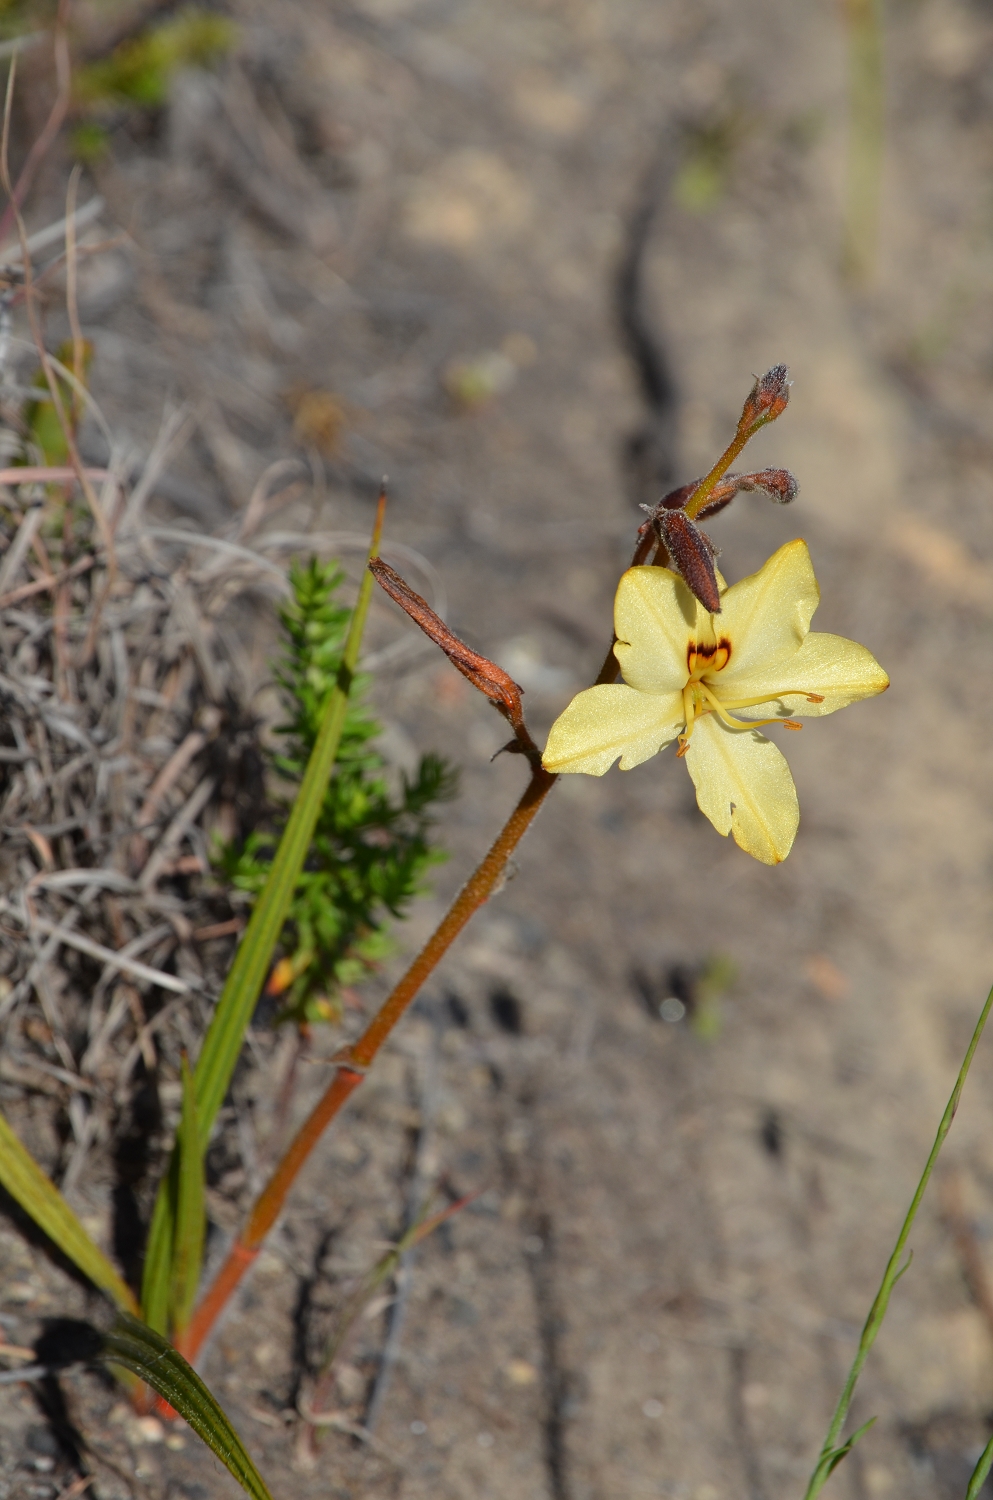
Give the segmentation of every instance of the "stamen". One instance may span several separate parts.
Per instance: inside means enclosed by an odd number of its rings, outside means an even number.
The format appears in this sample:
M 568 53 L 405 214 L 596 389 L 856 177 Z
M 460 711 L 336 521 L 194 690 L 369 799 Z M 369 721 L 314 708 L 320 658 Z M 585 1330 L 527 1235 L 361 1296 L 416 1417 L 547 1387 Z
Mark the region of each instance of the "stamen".
M 677 758 L 683 758 L 687 753 L 697 712 L 696 707 L 696 700 L 692 685 L 688 683 L 684 688 L 682 693 L 685 721 L 685 731 L 677 737 L 679 746 L 677 753 Z
M 729 709 L 740 709 L 755 706 L 762 703 L 774 701 L 789 696 L 801 696 L 810 702 L 824 702 L 823 695 L 810 694 L 803 690 L 795 690 L 785 689 L 752 698 L 735 700 L 722 699 L 724 706 Z
M 737 731 L 749 730 L 773 724 L 778 724 L 790 728 L 798 729 L 803 727 L 795 721 L 778 718 L 771 718 L 755 721 L 740 721 L 735 719 L 727 712 L 725 707 L 704 683 L 699 683 L 699 690 L 708 702 L 712 711 L 730 728 Z M 730 705 L 740 707 L 752 706 L 754 702 L 770 701 L 764 698 Z

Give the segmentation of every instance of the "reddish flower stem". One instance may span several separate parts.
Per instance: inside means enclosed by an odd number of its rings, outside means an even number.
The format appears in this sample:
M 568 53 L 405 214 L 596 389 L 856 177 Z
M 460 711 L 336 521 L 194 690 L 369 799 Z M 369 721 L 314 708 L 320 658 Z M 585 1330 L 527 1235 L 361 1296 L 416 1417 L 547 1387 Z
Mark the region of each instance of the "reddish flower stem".
M 195 1311 L 179 1345 L 183 1355 L 193 1361 L 246 1271 L 253 1263 L 265 1237 L 280 1214 L 292 1184 L 324 1130 L 359 1085 L 387 1037 L 462 929 L 498 886 L 510 858 L 558 777 L 536 766 L 523 795 L 487 854 L 463 887 L 441 923 L 338 1068 L 333 1080 L 298 1132 L 251 1211 L 246 1224 L 217 1275 Z

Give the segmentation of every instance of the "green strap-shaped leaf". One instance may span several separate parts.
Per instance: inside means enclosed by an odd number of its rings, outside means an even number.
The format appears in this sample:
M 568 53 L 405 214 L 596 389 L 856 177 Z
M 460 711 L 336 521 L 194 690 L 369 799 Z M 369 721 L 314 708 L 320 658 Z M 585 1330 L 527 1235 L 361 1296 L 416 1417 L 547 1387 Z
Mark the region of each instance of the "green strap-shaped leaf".
M 229 1085 L 249 1023 L 285 921 L 321 809 L 338 750 L 373 586 L 372 573 L 365 571 L 345 646 L 337 684 L 330 694 L 321 729 L 263 889 L 237 952 L 200 1052 L 194 1074 L 197 1116 L 201 1141 L 205 1146 Z M 171 1273 L 177 1209 L 178 1174 L 173 1170 L 166 1173 L 159 1188 L 148 1241 L 142 1297 L 144 1317 L 163 1330 Z M 378 555 L 383 513 L 382 498 L 370 547 L 370 557 Z
M 188 1363 L 162 1336 L 132 1317 L 122 1314 L 104 1340 L 102 1360 L 121 1366 L 141 1378 L 172 1406 L 218 1457 L 253 1500 L 273 1500 L 235 1430 L 207 1386 Z
M 175 1152 L 166 1169 L 156 1197 L 145 1253 L 141 1293 L 141 1315 L 152 1328 L 164 1335 L 168 1330 L 171 1271 L 175 1224 L 175 1213 L 178 1196 L 179 1158 Z
M 182 1060 L 182 1112 L 177 1140 L 178 1172 L 176 1227 L 171 1273 L 171 1314 L 173 1326 L 178 1332 L 184 1330 L 188 1324 L 199 1283 L 205 1230 L 205 1195 L 203 1154 L 197 1116 L 192 1073 L 185 1055 Z
M 202 1138 L 206 1142 L 229 1085 L 251 1017 L 285 921 L 322 806 L 340 742 L 374 581 L 368 569 L 364 574 L 345 645 L 337 684 L 330 694 L 321 729 L 267 879 L 236 955 L 198 1058 L 194 1075 L 198 1121 Z M 382 515 L 380 511 L 372 539 L 370 557 L 378 554 Z
M 105 1291 L 122 1310 L 137 1312 L 137 1303 L 132 1293 L 112 1264 L 87 1233 L 68 1204 L 18 1138 L 4 1117 L 0 1113 L 0 1184 L 21 1206 L 59 1249 L 98 1287 Z

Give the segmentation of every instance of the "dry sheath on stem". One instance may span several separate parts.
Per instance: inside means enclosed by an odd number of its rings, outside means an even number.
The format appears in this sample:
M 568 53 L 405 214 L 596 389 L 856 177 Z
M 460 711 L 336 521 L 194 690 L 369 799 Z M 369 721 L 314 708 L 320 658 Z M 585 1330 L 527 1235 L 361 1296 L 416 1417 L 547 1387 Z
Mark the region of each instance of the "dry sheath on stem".
M 540 754 L 525 725 L 521 698 L 522 690 L 504 670 L 459 639 L 440 618 L 397 572 L 380 558 L 374 558 L 368 566 L 383 589 L 445 654 L 459 672 L 487 697 L 511 724 L 518 743 L 506 747 L 528 755 L 533 764 L 540 763 Z

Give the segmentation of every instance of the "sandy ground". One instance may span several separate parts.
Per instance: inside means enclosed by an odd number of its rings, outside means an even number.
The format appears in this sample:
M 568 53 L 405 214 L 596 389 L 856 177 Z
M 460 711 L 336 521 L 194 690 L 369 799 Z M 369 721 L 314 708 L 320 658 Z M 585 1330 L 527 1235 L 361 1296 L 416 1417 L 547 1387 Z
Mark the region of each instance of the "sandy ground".
M 141 248 L 94 264 L 82 293 L 97 390 L 113 425 L 148 446 L 170 392 L 197 405 L 202 431 L 176 468 L 201 525 L 219 525 L 268 461 L 293 452 L 293 390 L 332 391 L 343 423 L 325 487 L 295 518 L 322 531 L 363 532 L 380 472 L 392 476 L 391 536 L 427 557 L 445 584 L 452 626 L 519 676 L 536 735 L 596 672 L 609 633 L 611 596 L 638 518 L 622 447 L 646 413 L 615 318 L 613 280 L 645 173 L 680 120 L 737 135 L 709 206 L 693 208 L 683 175 L 660 206 L 647 249 L 645 309 L 669 355 L 678 392 L 678 479 L 703 472 L 728 437 L 753 373 L 785 360 L 796 384 L 788 414 L 753 445 L 754 464 L 788 464 L 802 489 L 789 512 L 747 495 L 712 528 L 728 578 L 742 577 L 791 536 L 808 540 L 824 596 L 815 624 L 866 642 L 893 678 L 885 697 L 785 737 L 803 812 L 796 847 L 782 868 L 763 869 L 711 830 L 672 752 L 630 773 L 564 780 L 518 855 L 514 878 L 462 939 L 306 1176 L 203 1366 L 279 1497 L 769 1500 L 801 1495 L 864 1317 L 992 975 L 989 633 L 993 602 L 991 219 L 993 15 L 987 5 L 931 0 L 887 7 L 888 140 L 877 278 L 856 291 L 839 274 L 845 159 L 845 37 L 839 7 L 659 0 L 357 0 L 354 6 L 238 0 L 242 50 L 220 81 L 184 76 L 157 137 L 120 150 L 99 184 Z M 993 1330 L 976 1304 L 941 1203 L 956 1183 L 981 1263 L 993 1228 L 993 1060 L 982 1052 L 853 1415 L 879 1422 L 830 1483 L 853 1500 L 961 1496 L 993 1410 Z M 346 1285 L 401 1223 L 413 1168 L 483 1195 L 416 1254 L 371 1448 L 337 1432 L 308 1454 L 292 1409 Z M 512 805 L 523 780 L 491 709 L 426 650 L 377 681 L 393 759 L 437 747 L 463 766 L 462 794 L 443 822 L 451 858 L 400 939 L 413 950 Z M 189 1434 L 149 1443 L 113 1392 L 81 1373 L 63 1381 L 71 1416 L 97 1452 L 91 1495 L 206 1500 L 235 1486 Z M 59 1486 L 34 1391 L 6 1386 L 0 1408 L 5 1495 L 49 1500 Z M 66 1305 L 66 1279 L 4 1229 L 8 1339 Z M 711 1033 L 658 1019 L 658 1004 L 715 956 L 735 966 Z M 445 370 L 490 351 L 504 390 L 470 413 L 443 390 Z M 339 1398 L 345 1404 L 377 1374 L 383 1318 L 362 1324 Z M 301 1113 L 328 1074 L 314 1066 L 298 1089 Z M 108 1185 L 95 1182 L 85 1203 L 98 1220 Z

